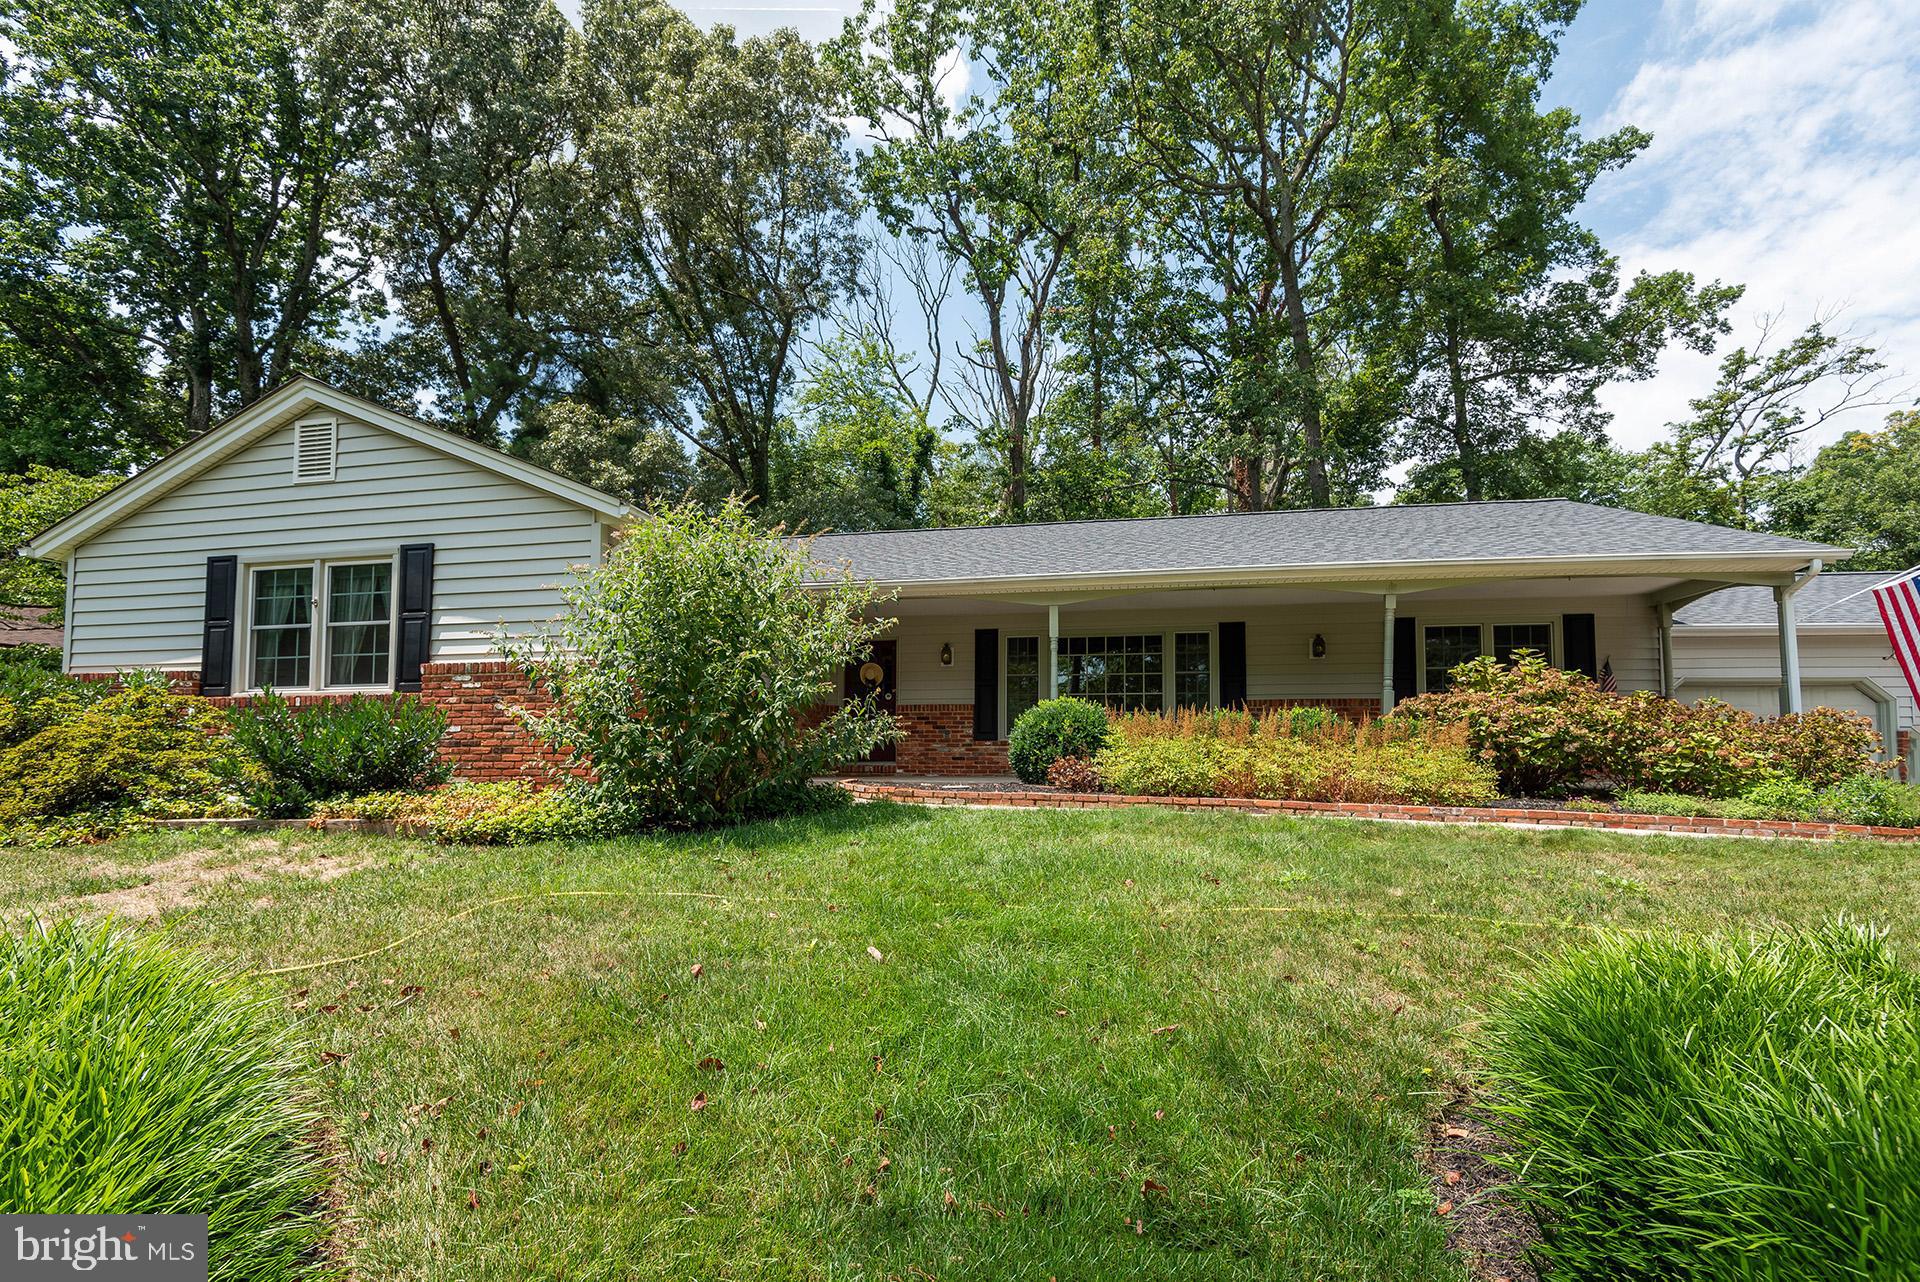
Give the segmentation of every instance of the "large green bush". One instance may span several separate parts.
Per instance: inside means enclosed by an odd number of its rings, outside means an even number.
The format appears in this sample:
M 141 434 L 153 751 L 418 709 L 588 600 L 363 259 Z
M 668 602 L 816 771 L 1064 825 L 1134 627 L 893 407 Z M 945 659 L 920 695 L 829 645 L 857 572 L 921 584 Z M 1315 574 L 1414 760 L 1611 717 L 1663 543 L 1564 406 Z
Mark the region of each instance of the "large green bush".
M 1583 675 L 1550 667 L 1539 656 L 1524 653 L 1511 665 L 1486 655 L 1453 669 L 1450 690 L 1401 701 L 1394 717 L 1465 726 L 1471 748 L 1498 771 L 1503 788 L 1512 796 L 1560 795 L 1593 775 L 1625 788 L 1713 797 L 1735 797 L 1768 780 L 1788 778 L 1824 788 L 1873 769 L 1878 736 L 1865 717 L 1824 708 L 1777 718 L 1761 718 L 1714 700 L 1689 705 L 1648 691 L 1609 695 Z
M 1602 1281 L 1910 1278 L 1920 1275 L 1920 978 L 1897 964 L 1883 937 L 1845 925 L 1806 934 L 1739 941 L 1611 936 L 1553 959 L 1505 990 L 1483 1025 L 1478 1043 L 1499 1132 L 1512 1144 L 1518 1191 L 1540 1219 L 1553 1278 Z
M 1130 715 L 1113 722 L 1110 744 L 1095 757 L 1095 767 L 1106 789 L 1130 795 L 1246 797 L 1370 803 L 1449 805 L 1481 805 L 1497 797 L 1496 773 L 1468 752 L 1463 729 L 1393 720 L 1356 725 L 1334 718 L 1256 717 L 1231 711 Z
M 892 621 L 875 615 L 873 591 L 842 568 L 813 565 L 806 542 L 784 540 L 756 528 L 742 503 L 731 502 L 711 514 L 690 505 L 662 509 L 625 531 L 604 562 L 563 589 L 568 610 L 555 628 L 500 646 L 552 702 L 550 710 L 524 713 L 528 726 L 599 778 L 602 795 L 627 824 L 684 826 L 734 820 L 806 803 L 808 780 L 899 736 L 892 719 L 867 700 L 850 700 L 820 715 L 839 688 L 845 666 L 862 659 Z
M 232 741 L 253 768 L 243 775 L 248 801 L 263 815 L 285 817 L 304 815 L 315 801 L 380 791 L 415 790 L 445 781 L 452 767 L 437 752 L 448 723 L 444 711 L 411 697 L 380 698 L 362 695 L 295 706 L 277 693 L 268 692 L 230 712 Z
M 329 1173 L 309 1136 L 318 1118 L 298 1083 L 302 1056 L 285 1025 L 260 998 L 202 963 L 149 938 L 69 923 L 20 935 L 0 934 L 0 1214 L 207 1213 L 211 1278 L 218 1282 L 272 1282 L 312 1275 L 325 1230 L 320 1201 Z
M 136 810 L 158 814 L 175 805 L 220 806 L 232 794 L 232 769 L 220 714 L 199 699 L 170 694 L 158 682 L 138 681 L 97 695 L 59 692 L 30 706 L 24 714 L 12 701 L 0 700 L 0 719 L 23 718 L 32 730 L 0 751 L 0 827 L 85 814 L 104 816 Z
M 1044 783 L 1053 763 L 1067 757 L 1093 758 L 1108 740 L 1108 715 L 1103 707 L 1087 700 L 1068 697 L 1041 701 L 1019 715 L 1009 734 L 1009 765 L 1017 776 L 1027 783 Z

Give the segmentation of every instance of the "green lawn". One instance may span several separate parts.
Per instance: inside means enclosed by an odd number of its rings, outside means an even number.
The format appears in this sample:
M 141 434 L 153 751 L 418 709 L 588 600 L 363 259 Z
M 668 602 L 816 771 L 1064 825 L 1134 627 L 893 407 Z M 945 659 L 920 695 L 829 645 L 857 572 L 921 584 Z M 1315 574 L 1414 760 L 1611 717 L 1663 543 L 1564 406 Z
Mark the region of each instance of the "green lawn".
M 1920 945 L 1920 849 L 1423 827 L 1166 812 L 926 811 L 874 804 L 839 814 L 689 838 L 484 851 L 351 836 L 165 833 L 84 851 L 5 852 L 0 897 L 13 924 L 37 908 L 158 912 L 154 927 L 252 969 L 358 954 L 429 926 L 428 933 L 369 959 L 264 979 L 328 1061 L 313 1074 L 345 1144 L 352 1258 L 362 1279 L 887 1278 L 1458 1278 L 1415 1158 L 1442 1083 L 1461 1072 L 1463 1027 L 1505 974 L 1595 925 L 1714 931 L 1853 915 L 1884 923 L 1909 951 Z M 440 919 L 502 896 L 596 891 L 499 904 L 442 927 Z

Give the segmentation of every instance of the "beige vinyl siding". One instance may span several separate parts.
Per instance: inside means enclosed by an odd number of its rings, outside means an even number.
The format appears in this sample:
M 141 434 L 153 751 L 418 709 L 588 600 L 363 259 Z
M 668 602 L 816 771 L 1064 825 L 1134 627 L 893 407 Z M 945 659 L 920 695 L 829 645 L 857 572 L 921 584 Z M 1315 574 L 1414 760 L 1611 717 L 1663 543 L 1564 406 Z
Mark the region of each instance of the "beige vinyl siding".
M 1219 608 L 1143 609 L 1080 603 L 1061 607 L 1062 634 L 1203 631 L 1227 620 L 1247 623 L 1248 695 L 1250 699 L 1377 698 L 1382 687 L 1383 615 L 1379 599 L 1345 602 Z M 1598 659 L 1611 661 L 1621 689 L 1657 688 L 1659 677 L 1657 626 L 1651 605 L 1633 597 L 1496 599 L 1423 602 L 1410 595 L 1402 599 L 1398 612 L 1422 623 L 1551 622 L 1557 626 L 1563 613 L 1594 613 Z M 902 617 L 891 635 L 898 639 L 898 702 L 905 704 L 967 704 L 972 702 L 974 629 L 997 628 L 1002 635 L 1045 635 L 1047 623 L 1044 609 L 1019 609 L 983 602 L 979 614 L 913 615 L 910 602 L 897 605 Z M 1310 657 L 1311 640 L 1317 632 L 1327 640 L 1327 655 L 1318 661 Z M 953 645 L 953 665 L 939 665 L 942 644 Z
M 387 556 L 405 542 L 435 544 L 435 584 L 431 660 L 486 658 L 496 626 L 519 630 L 560 612 L 557 587 L 573 565 L 596 559 L 603 538 L 593 512 L 370 425 L 342 420 L 335 480 L 295 484 L 293 477 L 293 426 L 279 428 L 124 519 L 78 549 L 73 558 L 73 602 L 69 619 L 72 671 L 100 671 L 126 667 L 198 668 L 207 557 L 232 553 L 245 564 L 272 559 Z
M 1878 632 L 1826 632 L 1802 626 L 1798 635 L 1803 684 L 1869 679 L 1897 701 L 1900 729 L 1920 729 L 1920 717 L 1886 637 Z M 1779 653 L 1776 633 L 1736 633 L 1694 630 L 1675 626 L 1675 674 L 1680 698 L 1716 683 L 1776 683 L 1780 680 Z M 1809 705 L 1817 701 L 1817 690 L 1806 693 Z

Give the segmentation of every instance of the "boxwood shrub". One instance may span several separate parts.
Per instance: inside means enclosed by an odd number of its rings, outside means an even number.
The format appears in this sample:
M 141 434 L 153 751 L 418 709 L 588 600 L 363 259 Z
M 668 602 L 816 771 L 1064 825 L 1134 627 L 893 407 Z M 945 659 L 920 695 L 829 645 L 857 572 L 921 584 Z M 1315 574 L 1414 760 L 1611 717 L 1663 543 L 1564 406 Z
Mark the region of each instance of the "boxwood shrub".
M 254 768 L 244 776 L 248 799 L 260 814 L 273 817 L 304 816 L 315 801 L 374 792 L 423 788 L 446 780 L 452 767 L 437 752 L 448 723 L 444 711 L 409 696 L 379 698 L 362 695 L 295 706 L 279 694 L 270 691 L 231 712 L 232 741 Z
M 1738 940 L 1609 936 L 1548 961 L 1504 990 L 1482 1027 L 1477 1043 L 1498 1130 L 1511 1145 L 1518 1191 L 1540 1219 L 1551 1276 L 1576 1281 L 1907 1278 L 1920 1274 L 1920 977 L 1900 966 L 1881 934 L 1842 922 L 1813 932 Z
M 1104 707 L 1086 700 L 1068 697 L 1043 701 L 1024 711 L 1016 720 L 1009 736 L 1009 763 L 1015 774 L 1026 783 L 1046 783 L 1049 769 L 1056 761 L 1069 757 L 1093 758 L 1108 741 L 1108 717 Z

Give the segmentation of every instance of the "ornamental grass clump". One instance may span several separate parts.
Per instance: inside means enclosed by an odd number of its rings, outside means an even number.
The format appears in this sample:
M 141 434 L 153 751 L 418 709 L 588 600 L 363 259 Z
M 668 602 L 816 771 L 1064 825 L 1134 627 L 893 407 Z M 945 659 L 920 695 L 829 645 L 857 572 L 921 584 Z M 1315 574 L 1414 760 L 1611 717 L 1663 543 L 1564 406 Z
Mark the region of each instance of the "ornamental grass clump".
M 782 539 L 757 527 L 739 500 L 710 513 L 690 504 L 659 509 L 623 532 L 601 565 L 582 572 L 562 590 L 566 613 L 552 628 L 499 645 L 551 706 L 521 713 L 533 733 L 569 753 L 569 763 L 599 780 L 599 796 L 624 827 L 682 827 L 735 821 L 812 805 L 809 780 L 899 737 L 894 721 L 868 697 L 833 704 L 847 666 L 864 660 L 893 621 L 877 614 L 875 593 L 843 567 L 815 565 L 807 541 Z
M 298 1087 L 303 1057 L 285 1025 L 261 998 L 208 965 L 151 938 L 69 923 L 0 938 L 0 1214 L 206 1213 L 209 1217 L 210 1273 L 215 1282 L 265 1282 L 314 1276 L 326 1227 L 320 1201 L 330 1173 L 311 1136 L 319 1116 Z
M 1548 961 L 1505 991 L 1481 1027 L 1478 1048 L 1499 1133 L 1510 1145 L 1517 1190 L 1541 1221 L 1551 1276 L 1579 1281 L 1911 1278 L 1920 1274 L 1920 978 L 1898 964 L 1882 933 L 1843 922 L 1821 930 L 1737 940 L 1610 935 Z

